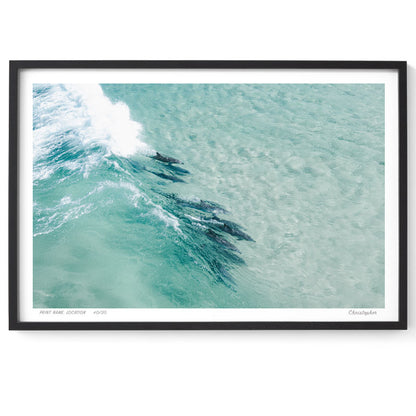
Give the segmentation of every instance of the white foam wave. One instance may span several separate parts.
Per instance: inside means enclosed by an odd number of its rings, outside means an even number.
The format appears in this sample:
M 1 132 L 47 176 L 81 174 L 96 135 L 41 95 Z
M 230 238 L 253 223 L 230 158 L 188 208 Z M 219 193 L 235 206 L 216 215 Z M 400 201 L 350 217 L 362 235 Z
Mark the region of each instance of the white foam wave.
M 144 201 L 145 204 L 151 207 L 150 214 L 156 217 L 164 223 L 167 227 L 171 227 L 175 229 L 179 234 L 182 234 L 178 218 L 164 209 L 159 205 L 155 203 L 144 193 L 140 191 L 137 187 L 132 184 L 128 182 L 121 181 L 119 182 L 105 181 L 100 184 L 100 192 L 104 187 L 111 188 L 121 188 L 127 190 L 130 194 L 129 198 L 135 207 L 139 209 L 140 201 Z
M 40 166 L 39 166 L 33 170 L 33 180 L 36 181 L 47 179 L 54 173 L 54 168 L 42 165 Z
M 154 204 L 154 208 L 152 209 L 151 213 L 158 218 L 163 222 L 164 222 L 167 227 L 173 227 L 176 231 L 181 233 L 180 226 L 178 219 L 174 215 L 169 213 L 163 209 L 160 205 Z
M 53 147 L 51 144 L 57 144 L 60 136 L 65 135 L 81 141 L 83 145 L 96 144 L 103 145 L 109 152 L 117 155 L 127 157 L 139 152 L 145 154 L 155 154 L 154 150 L 142 140 L 143 126 L 130 118 L 130 111 L 127 105 L 121 102 L 113 103 L 104 94 L 100 84 L 67 84 L 65 85 L 51 85 L 46 91 L 34 96 L 34 160 L 40 159 L 48 155 Z
M 71 95 L 74 99 L 80 103 L 89 119 L 90 123 L 87 140 L 96 141 L 106 144 L 111 152 L 118 155 L 128 157 L 138 152 L 145 153 L 154 153 L 150 147 L 141 140 L 143 131 L 142 125 L 130 118 L 130 111 L 128 107 L 125 103 L 121 102 L 112 103 L 109 98 L 105 96 L 100 85 L 96 84 L 66 84 L 65 88 Z
M 168 212 L 159 205 L 153 202 L 147 195 L 143 193 L 135 186 L 130 183 L 121 181 L 117 184 L 113 182 L 106 182 L 106 186 L 118 186 L 127 190 L 131 192 L 131 200 L 136 208 L 139 207 L 139 200 L 143 200 L 146 204 L 152 207 L 150 213 L 162 221 L 168 227 L 174 228 L 177 232 L 181 234 L 180 225 L 178 218 L 172 214 Z
M 48 234 L 60 228 L 70 220 L 75 220 L 84 215 L 88 214 L 92 211 L 94 207 L 92 203 L 82 205 L 78 206 L 74 206 L 65 212 L 57 212 L 50 216 L 41 217 L 38 221 L 38 226 L 39 231 L 34 233 L 32 237 Z

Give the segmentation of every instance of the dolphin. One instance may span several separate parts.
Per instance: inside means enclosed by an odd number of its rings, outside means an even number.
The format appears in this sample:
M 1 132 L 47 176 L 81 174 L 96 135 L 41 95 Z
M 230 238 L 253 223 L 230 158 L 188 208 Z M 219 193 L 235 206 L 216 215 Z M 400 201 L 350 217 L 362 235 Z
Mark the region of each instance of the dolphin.
M 152 156 L 151 157 L 156 160 L 160 161 L 164 163 L 173 164 L 182 164 L 184 163 L 179 160 L 168 156 L 163 155 L 158 152 L 156 152 L 156 155 Z
M 176 165 L 173 165 L 169 164 L 165 166 L 165 168 L 172 172 L 177 174 L 182 175 L 190 174 L 191 173 L 187 170 Z
M 211 212 L 211 213 L 216 212 L 226 213 L 229 212 L 218 204 L 210 201 L 204 200 L 189 200 L 183 199 L 174 194 L 169 194 L 165 195 L 175 200 L 178 205 L 185 207 L 187 207 L 208 213 Z
M 235 285 L 235 281 L 225 266 L 218 261 L 214 260 L 209 263 L 211 269 L 214 273 L 216 275 L 217 279 L 230 288 L 233 288 L 233 285 Z
M 240 253 L 241 253 L 239 249 L 227 240 L 216 233 L 213 230 L 209 229 L 206 231 L 206 235 L 213 241 L 221 245 L 227 249 Z
M 224 232 L 235 237 L 240 240 L 255 241 L 253 238 L 246 233 L 242 231 L 242 227 L 236 223 L 226 220 L 220 219 L 215 214 L 211 217 L 207 217 L 193 218 L 195 220 L 204 224 L 206 224 L 210 227 Z
M 240 240 L 242 239 L 248 241 L 255 241 L 253 238 L 246 233 L 242 231 L 242 227 L 237 224 L 230 221 L 225 220 L 221 219 L 214 215 L 212 219 L 214 227 L 224 232 L 236 237 L 236 238 Z
M 210 201 L 205 200 L 201 200 L 198 202 L 182 200 L 178 202 L 184 206 L 188 206 L 188 207 L 203 211 L 204 212 L 216 212 L 227 213 L 228 211 L 222 207 L 220 205 Z
M 169 180 L 173 182 L 185 182 L 185 181 L 173 175 L 169 175 L 161 172 L 156 172 L 149 170 L 148 171 L 157 176 L 158 176 L 163 179 Z

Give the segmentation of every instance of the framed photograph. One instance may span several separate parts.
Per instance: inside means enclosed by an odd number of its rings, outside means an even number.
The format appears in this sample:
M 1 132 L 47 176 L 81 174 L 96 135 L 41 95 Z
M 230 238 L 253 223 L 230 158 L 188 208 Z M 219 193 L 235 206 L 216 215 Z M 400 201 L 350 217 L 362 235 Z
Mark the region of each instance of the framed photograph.
M 11 61 L 10 66 L 10 183 L 9 210 L 10 330 L 85 329 L 407 329 L 407 223 L 406 62 L 321 61 Z

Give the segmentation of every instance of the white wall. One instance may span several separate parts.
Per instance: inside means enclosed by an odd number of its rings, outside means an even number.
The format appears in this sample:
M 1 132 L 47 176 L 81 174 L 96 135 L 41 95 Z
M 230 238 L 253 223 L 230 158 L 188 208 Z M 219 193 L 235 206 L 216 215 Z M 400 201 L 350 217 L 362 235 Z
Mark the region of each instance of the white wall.
M 305 1 L 287 0 L 280 3 L 276 1 L 142 1 L 16 1 L 3 3 L 0 20 L 1 48 L 0 116 L 1 120 L 1 193 L 4 202 L 1 206 L 0 369 L 0 413 L 4 415 L 62 416 L 71 415 L 276 415 L 413 415 L 416 366 L 415 287 L 412 280 L 415 268 L 415 175 L 416 147 L 414 143 L 416 59 L 414 14 L 409 1 Z M 409 227 L 410 329 L 406 332 L 228 332 L 84 333 L 58 332 L 19 333 L 7 331 L 7 211 L 8 59 L 276 59 L 407 60 L 409 64 L 409 161 Z

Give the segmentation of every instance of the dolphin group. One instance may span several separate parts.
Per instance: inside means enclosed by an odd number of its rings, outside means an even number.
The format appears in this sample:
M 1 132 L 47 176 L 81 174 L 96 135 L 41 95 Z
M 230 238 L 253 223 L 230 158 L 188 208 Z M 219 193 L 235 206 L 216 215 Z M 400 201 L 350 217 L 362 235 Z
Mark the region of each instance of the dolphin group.
M 179 213 L 187 227 L 190 227 L 202 237 L 198 245 L 201 255 L 207 262 L 208 266 L 216 277 L 216 279 L 232 289 L 235 282 L 231 272 L 234 265 L 240 265 L 245 264 L 244 259 L 240 256 L 241 252 L 230 240 L 230 236 L 237 240 L 244 240 L 254 242 L 254 239 L 246 233 L 240 225 L 231 221 L 220 218 L 216 215 L 226 214 L 229 212 L 220 205 L 214 202 L 197 198 L 187 199 L 181 198 L 177 194 L 160 192 L 160 194 L 174 202 L 172 208 Z M 183 165 L 183 162 L 178 159 L 156 152 L 151 158 L 162 163 L 158 165 L 161 170 L 157 171 L 144 168 L 147 171 L 163 179 L 173 182 L 186 182 L 180 178 L 191 172 L 177 165 Z M 211 259 L 208 253 L 215 253 Z

